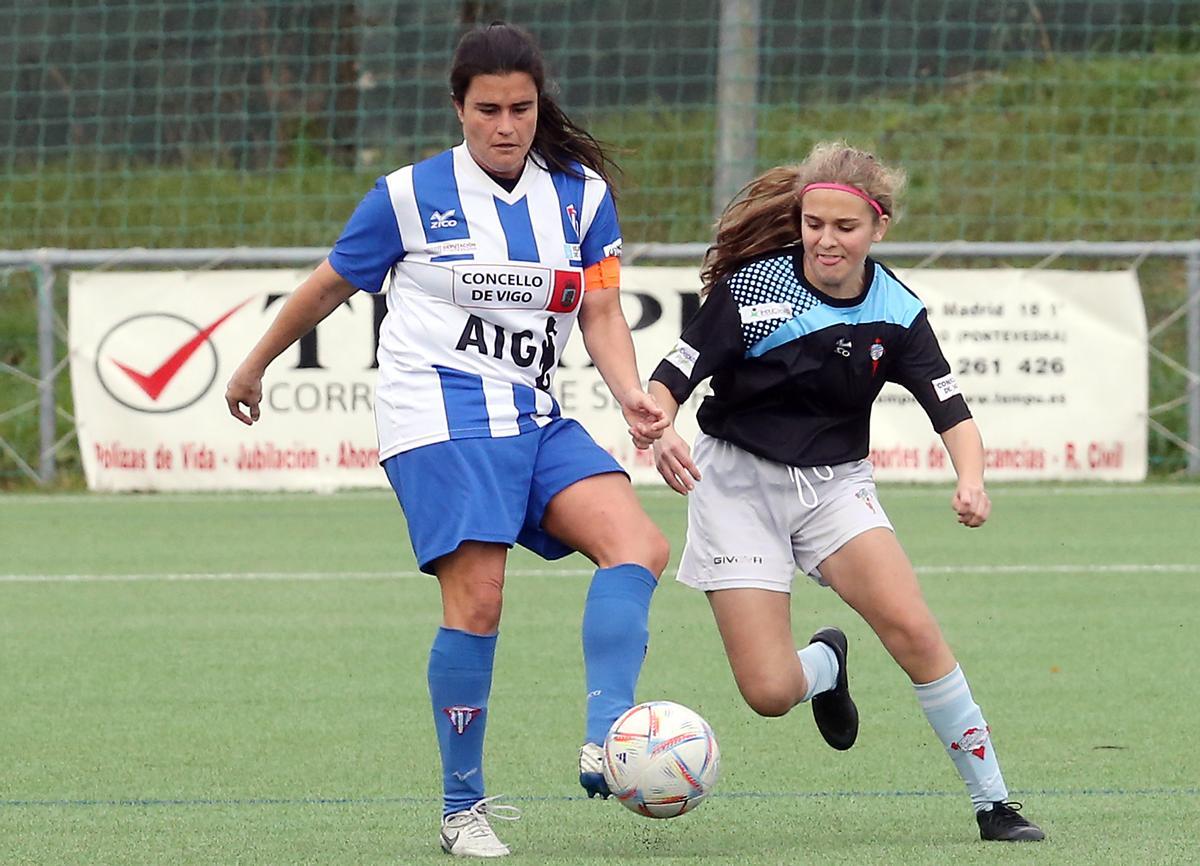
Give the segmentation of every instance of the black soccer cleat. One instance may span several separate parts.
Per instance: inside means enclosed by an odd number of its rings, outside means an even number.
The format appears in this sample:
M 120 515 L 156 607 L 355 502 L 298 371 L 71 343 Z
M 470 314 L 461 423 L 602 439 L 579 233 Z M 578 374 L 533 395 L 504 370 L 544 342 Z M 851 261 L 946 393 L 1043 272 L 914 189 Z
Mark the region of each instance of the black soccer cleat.
M 838 750 L 846 750 L 855 744 L 859 727 L 859 718 L 856 706 L 848 691 L 847 660 L 848 641 L 843 631 L 835 627 L 824 627 L 812 635 L 810 643 L 821 642 L 830 647 L 837 657 L 838 671 L 836 684 L 833 689 L 814 696 L 811 700 L 813 715 L 819 731 L 830 746 Z
M 995 801 L 991 810 L 976 812 L 981 838 L 986 841 L 1042 841 L 1046 835 L 1038 826 L 1019 814 L 1022 804 L 1018 802 Z

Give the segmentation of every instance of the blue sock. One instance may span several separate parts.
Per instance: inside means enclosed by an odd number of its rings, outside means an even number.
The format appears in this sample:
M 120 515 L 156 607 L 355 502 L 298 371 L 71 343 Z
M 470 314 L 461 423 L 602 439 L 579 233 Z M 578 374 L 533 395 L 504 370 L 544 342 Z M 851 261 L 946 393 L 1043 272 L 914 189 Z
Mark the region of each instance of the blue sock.
M 648 618 L 650 601 L 657 582 L 652 573 L 641 565 L 629 563 L 595 571 L 584 608 L 582 634 L 587 700 L 585 742 L 601 744 L 612 724 L 621 713 L 633 706 L 636 685 L 648 644 Z
M 482 761 L 484 738 L 497 635 L 479 635 L 442 627 L 434 639 L 429 658 L 428 682 L 443 770 L 444 815 L 468 809 L 485 796 Z
M 839 669 L 836 655 L 831 647 L 818 640 L 798 650 L 797 654 L 804 670 L 808 690 L 801 701 L 808 701 L 816 695 L 831 690 L 836 686 Z
M 950 673 L 931 683 L 914 685 L 919 702 L 932 728 L 938 736 L 967 787 L 975 810 L 990 809 L 993 802 L 1007 800 L 1008 794 L 990 738 L 990 730 L 971 694 L 969 687 L 960 667 L 956 666 Z

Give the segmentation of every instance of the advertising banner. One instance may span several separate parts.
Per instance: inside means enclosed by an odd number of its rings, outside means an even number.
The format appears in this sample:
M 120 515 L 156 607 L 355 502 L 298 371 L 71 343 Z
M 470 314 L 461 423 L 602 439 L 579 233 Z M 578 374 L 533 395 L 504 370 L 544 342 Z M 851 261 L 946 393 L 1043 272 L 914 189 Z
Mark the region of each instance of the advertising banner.
M 100 490 L 210 490 L 214 489 L 313 490 L 387 485 L 378 464 L 373 409 L 376 322 L 383 314 L 385 298 L 359 293 L 275 361 L 264 381 L 261 421 L 248 428 L 228 414 L 223 397 L 228 379 L 307 272 L 288 270 L 228 270 L 156 272 L 76 272 L 71 274 L 69 323 L 72 383 L 82 460 L 89 487 Z
M 1134 271 L 1098 272 L 1023 270 L 920 270 L 896 272 L 924 301 L 939 341 L 984 437 L 988 479 L 1027 479 L 1140 481 L 1146 477 L 1148 454 L 1148 334 L 1140 289 Z M 875 405 L 871 456 L 880 478 L 915 480 L 955 477 L 944 450 L 915 401 L 904 389 L 889 384 Z
M 71 275 L 69 322 L 72 384 L 82 459 L 89 487 L 99 490 L 328 489 L 387 486 L 378 462 L 373 407 L 377 327 L 386 310 L 385 297 L 358 293 L 274 362 L 265 377 L 261 421 L 249 428 L 228 416 L 223 397 L 227 379 L 307 272 L 286 269 L 152 272 L 76 272 Z M 1133 272 L 1088 273 L 1034 270 L 921 270 L 897 273 L 923 300 L 953 371 L 984 433 L 990 479 L 1142 479 L 1146 472 L 1147 336 L 1139 289 Z M 700 304 L 696 268 L 626 267 L 623 271 L 623 302 L 644 376 L 672 348 L 682 325 Z M 943 448 L 917 403 L 903 390 L 889 384 L 875 405 L 871 457 L 880 480 L 945 480 L 954 477 Z M 552 387 L 565 415 L 576 417 L 641 483 L 658 481 L 649 454 L 632 448 L 620 411 L 588 358 L 580 337 L 571 337 Z M 681 409 L 677 427 L 687 439 L 695 435 L 694 410 L 706 392 L 705 385 Z

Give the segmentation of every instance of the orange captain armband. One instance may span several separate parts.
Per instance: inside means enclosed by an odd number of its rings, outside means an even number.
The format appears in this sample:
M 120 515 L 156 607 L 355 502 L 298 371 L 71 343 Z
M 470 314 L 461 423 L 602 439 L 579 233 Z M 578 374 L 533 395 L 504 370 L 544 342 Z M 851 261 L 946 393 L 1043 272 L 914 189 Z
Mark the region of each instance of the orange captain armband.
M 584 292 L 597 289 L 614 288 L 619 288 L 620 282 L 620 259 L 615 256 L 609 256 L 591 265 L 584 270 Z

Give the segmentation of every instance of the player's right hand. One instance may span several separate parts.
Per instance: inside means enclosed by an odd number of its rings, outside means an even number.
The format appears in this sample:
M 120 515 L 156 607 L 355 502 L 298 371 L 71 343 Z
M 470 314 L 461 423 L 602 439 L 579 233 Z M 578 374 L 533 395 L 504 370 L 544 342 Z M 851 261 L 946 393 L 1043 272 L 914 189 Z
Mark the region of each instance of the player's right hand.
M 678 434 L 672 425 L 663 430 L 661 437 L 653 442 L 653 452 L 657 469 L 667 485 L 680 494 L 685 495 L 695 487 L 695 482 L 701 480 L 701 475 L 691 458 L 689 445 Z
M 952 501 L 952 507 L 956 513 L 959 523 L 971 528 L 975 528 L 983 525 L 989 517 L 991 509 L 991 502 L 981 482 L 968 482 L 960 479 Z
M 259 420 L 262 394 L 262 376 L 243 371 L 240 367 L 228 383 L 225 398 L 227 406 L 231 415 L 248 426 Z M 247 407 L 244 412 L 242 406 Z
M 644 450 L 661 435 L 661 431 L 670 423 L 663 410 L 653 396 L 637 388 L 629 390 L 620 400 L 622 412 L 629 426 L 629 432 L 636 448 Z

